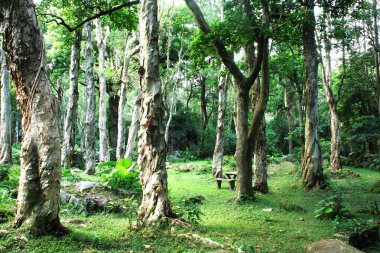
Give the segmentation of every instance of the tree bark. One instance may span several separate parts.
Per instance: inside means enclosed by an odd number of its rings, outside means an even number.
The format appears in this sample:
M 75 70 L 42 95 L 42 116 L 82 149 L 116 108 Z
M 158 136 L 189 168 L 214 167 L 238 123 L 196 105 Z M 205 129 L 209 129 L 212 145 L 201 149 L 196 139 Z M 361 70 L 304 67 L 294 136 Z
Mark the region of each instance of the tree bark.
M 10 89 L 11 87 L 9 73 L 6 65 L 6 61 L 4 52 L 0 44 L 0 53 L 1 75 L 1 103 L 0 126 L 0 164 L 11 164 L 12 160 L 12 150 L 11 129 L 11 98 Z
M 95 174 L 95 130 L 96 118 L 95 120 L 96 112 L 96 97 L 95 84 L 93 78 L 94 53 L 93 51 L 92 36 L 93 24 L 94 23 L 90 22 L 85 25 L 86 37 L 85 60 L 86 67 L 85 71 L 86 73 L 85 78 L 86 82 L 87 104 L 86 108 L 85 133 L 86 163 L 86 174 Z
M 109 32 L 107 26 L 105 32 L 103 36 L 103 29 L 101 25 L 100 19 L 96 19 L 95 26 L 96 24 L 96 36 L 98 49 L 99 53 L 98 60 L 99 92 L 100 94 L 99 105 L 99 161 L 100 163 L 109 161 L 110 157 L 109 152 L 109 142 L 107 130 L 107 100 L 106 79 L 104 75 L 104 65 L 106 49 L 106 44 Z
M 80 61 L 80 55 L 82 35 L 82 30 L 80 29 L 75 32 L 74 38 L 74 42 L 72 46 L 71 56 L 70 75 L 69 73 L 70 78 L 68 102 L 66 106 L 66 115 L 64 123 L 64 134 L 62 152 L 62 167 L 68 168 L 72 166 L 72 162 L 75 143 L 75 125 L 77 117 L 78 97 L 78 84 Z
M 128 73 L 130 58 L 138 51 L 130 49 L 136 40 L 136 36 L 134 34 L 131 39 L 127 42 L 125 50 L 123 66 L 122 81 L 120 93 L 120 98 L 118 108 L 118 116 L 117 139 L 116 156 L 117 160 L 121 159 L 125 151 L 125 108 L 127 91 L 128 81 Z
M 64 232 L 59 220 L 59 200 L 61 169 L 61 159 L 60 140 L 57 113 L 58 108 L 50 90 L 46 68 L 45 53 L 42 32 L 39 26 L 35 12 L 35 6 L 31 0 L 0 1 L 0 23 L 3 29 L 3 45 L 8 66 L 17 89 L 17 102 L 23 113 L 23 139 L 20 156 L 21 164 L 21 172 L 19 182 L 15 222 L 14 226 L 19 227 L 24 224 L 30 232 L 37 235 L 44 234 L 54 234 Z
M 303 25 L 303 36 L 304 58 L 306 73 L 305 102 L 305 114 L 306 118 L 305 127 L 305 149 L 302 164 L 302 177 L 305 188 L 309 189 L 323 186 L 324 180 L 322 165 L 322 158 L 318 130 L 318 56 L 315 39 L 315 28 L 314 5 L 314 0 L 309 0 L 305 5 L 304 10 L 306 14 Z
M 118 107 L 120 98 L 118 94 L 114 94 L 109 96 L 109 101 L 108 99 L 109 107 L 109 125 L 108 130 L 109 136 L 108 134 L 109 140 L 109 148 L 113 150 L 116 150 L 117 146 L 118 128 L 118 121 L 114 119 L 118 119 Z M 116 154 L 114 152 L 112 158 L 110 153 L 110 159 L 114 160 L 116 158 Z
M 376 75 L 377 93 L 378 113 L 380 118 L 380 80 L 379 53 L 380 48 L 379 43 L 377 17 L 378 13 L 377 8 L 377 0 L 373 0 L 373 10 L 374 16 L 373 14 L 374 20 L 374 34 L 375 44 L 374 48 L 375 58 L 375 67 Z
M 136 99 L 135 104 L 133 108 L 131 124 L 129 128 L 128 137 L 125 154 L 124 157 L 127 158 L 132 161 L 133 159 L 133 154 L 136 137 L 139 129 L 140 123 L 140 113 L 141 101 L 142 99 L 140 90 L 138 90 L 138 93 Z
M 206 78 L 202 76 L 200 80 L 201 96 L 200 95 L 201 103 L 200 109 L 201 113 L 202 121 L 203 121 L 202 128 L 204 129 L 207 127 L 208 123 L 207 105 L 206 96 Z
M 286 115 L 288 127 L 288 154 L 292 154 L 293 152 L 293 145 L 294 147 L 292 134 L 293 130 L 293 100 L 291 95 L 286 87 L 284 89 L 284 99 Z
M 256 143 L 254 154 L 253 175 L 254 175 L 253 190 L 265 194 L 269 192 L 269 189 L 267 181 L 267 158 L 266 135 L 265 130 L 266 126 L 265 121 L 265 116 L 261 122 Z
M 166 166 L 166 150 L 164 136 L 163 117 L 164 111 L 163 106 L 161 86 L 159 75 L 159 54 L 158 39 L 157 0 L 142 0 L 140 6 L 140 44 L 141 48 L 140 57 L 141 90 L 142 94 L 141 113 L 141 118 L 139 136 L 139 154 L 138 163 L 141 170 L 140 178 L 142 186 L 143 194 L 142 200 L 139 211 L 140 220 L 147 225 L 158 222 L 164 218 L 172 217 L 173 214 L 168 196 L 168 188 Z
M 216 178 L 222 177 L 223 173 L 222 172 L 223 163 L 224 143 L 224 129 L 226 113 L 227 97 L 227 93 L 228 77 L 225 72 L 225 67 L 222 65 L 219 76 L 218 91 L 218 113 L 217 128 L 216 141 L 213 156 L 213 164 L 212 169 L 213 173 L 213 177 Z

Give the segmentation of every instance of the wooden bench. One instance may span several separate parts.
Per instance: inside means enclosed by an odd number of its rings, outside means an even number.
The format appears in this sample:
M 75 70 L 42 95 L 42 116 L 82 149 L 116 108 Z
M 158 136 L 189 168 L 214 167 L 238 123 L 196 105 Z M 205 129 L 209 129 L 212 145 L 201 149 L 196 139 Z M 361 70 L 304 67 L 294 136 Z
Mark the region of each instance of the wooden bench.
M 218 189 L 222 189 L 221 188 L 222 181 L 227 181 L 229 184 L 231 190 L 234 190 L 235 188 L 235 183 L 236 179 L 226 178 L 216 178 L 215 181 L 216 179 Z

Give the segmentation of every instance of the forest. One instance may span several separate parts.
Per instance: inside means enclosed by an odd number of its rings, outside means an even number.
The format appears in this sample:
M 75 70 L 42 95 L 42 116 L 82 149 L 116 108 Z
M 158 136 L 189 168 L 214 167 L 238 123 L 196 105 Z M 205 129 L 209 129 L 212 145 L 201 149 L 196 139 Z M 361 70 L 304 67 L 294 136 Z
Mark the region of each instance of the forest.
M 379 33 L 380 3 L 375 0 L 18 0 L 0 0 L 0 252 L 196 252 L 221 253 L 278 252 L 341 253 L 380 252 L 380 52 Z

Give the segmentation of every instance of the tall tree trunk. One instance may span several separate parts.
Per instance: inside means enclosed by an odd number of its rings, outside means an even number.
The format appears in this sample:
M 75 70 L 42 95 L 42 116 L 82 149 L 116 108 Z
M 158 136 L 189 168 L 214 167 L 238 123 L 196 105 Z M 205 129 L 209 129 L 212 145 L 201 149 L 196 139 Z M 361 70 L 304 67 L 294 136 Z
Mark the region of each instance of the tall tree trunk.
M 375 60 L 376 80 L 377 86 L 377 93 L 378 113 L 380 118 L 380 80 L 379 53 L 380 48 L 379 43 L 377 17 L 378 13 L 377 8 L 377 0 L 373 0 L 373 10 L 374 16 L 373 14 L 374 20 L 374 24 L 373 22 L 374 28 L 374 33 L 375 41 L 374 46 Z
M 259 192 L 266 194 L 269 190 L 267 180 L 267 157 L 266 136 L 266 132 L 265 130 L 266 126 L 265 119 L 265 115 L 261 123 L 257 134 L 258 134 L 256 145 L 254 153 L 253 176 L 254 181 L 253 184 L 253 190 Z
M 62 167 L 68 168 L 72 166 L 72 162 L 75 143 L 75 125 L 77 117 L 78 97 L 78 84 L 80 61 L 80 55 L 82 35 L 82 30 L 80 29 L 75 31 L 74 42 L 72 46 L 71 53 L 70 77 L 68 102 L 66 106 L 66 115 L 64 123 L 64 134 L 62 152 Z
M 169 131 L 173 116 L 174 111 L 176 106 L 177 99 L 176 98 L 177 94 L 175 94 L 176 90 L 176 82 L 173 86 L 172 95 L 171 93 L 169 104 L 168 102 L 169 109 L 169 113 L 168 120 L 166 124 L 164 137 L 168 149 L 168 153 L 170 150 L 169 135 Z
M 340 146 L 339 120 L 338 116 L 337 107 L 337 99 L 334 97 L 332 83 L 331 58 L 331 42 L 329 38 L 330 32 L 330 18 L 326 17 L 323 23 L 324 28 L 323 35 L 324 49 L 325 53 L 324 57 L 324 61 L 322 61 L 322 75 L 323 83 L 329 108 L 330 120 L 331 142 L 330 168 L 334 171 L 341 169 Z
M 309 189 L 322 186 L 324 181 L 322 165 L 322 157 L 318 131 L 318 56 L 315 39 L 315 28 L 314 5 L 314 0 L 309 0 L 304 7 L 305 15 L 305 19 L 303 25 L 303 36 L 304 58 L 306 73 L 305 102 L 306 111 L 305 112 L 306 119 L 305 126 L 305 149 L 302 164 L 302 176 L 305 187 Z
M 109 96 L 109 125 L 108 130 L 109 136 L 109 148 L 113 150 L 116 150 L 117 146 L 118 128 L 118 121 L 115 119 L 118 119 L 118 107 L 120 98 L 119 95 L 115 94 Z M 110 159 L 115 161 L 116 155 L 117 154 L 113 153 L 112 158 L 110 153 Z
M 206 96 L 206 78 L 202 76 L 200 80 L 201 94 L 201 104 L 200 108 L 201 112 L 201 116 L 203 121 L 202 128 L 204 129 L 207 127 L 208 123 L 207 105 Z
M 116 156 L 117 160 L 121 159 L 125 151 L 125 108 L 127 91 L 128 83 L 128 72 L 130 59 L 133 54 L 137 53 L 137 50 L 132 50 L 131 47 L 136 42 L 136 37 L 134 34 L 131 39 L 126 43 L 124 58 L 123 63 L 122 82 L 120 92 L 120 98 L 118 108 L 118 116 L 117 139 Z
M 138 90 L 138 93 L 136 99 L 135 104 L 133 108 L 131 124 L 129 128 L 128 137 L 125 154 L 124 157 L 130 159 L 132 162 L 134 148 L 136 137 L 139 129 L 140 123 L 140 113 L 141 101 L 142 99 L 140 90 Z
M 242 85 L 236 85 L 237 89 L 236 106 L 236 150 L 235 154 L 236 164 L 238 176 L 238 182 L 236 195 L 236 199 L 240 200 L 244 198 L 244 196 L 253 196 L 252 181 L 252 162 L 249 166 L 247 157 L 248 151 L 248 119 L 249 97 L 249 90 L 245 89 Z M 252 161 L 252 155 L 250 157 Z
M 109 142 L 107 130 L 107 98 L 106 79 L 104 75 L 104 65 L 106 49 L 106 44 L 109 32 L 106 26 L 106 31 L 103 36 L 103 29 L 101 25 L 100 19 L 96 19 L 96 32 L 97 44 L 99 53 L 98 60 L 99 92 L 100 94 L 99 105 L 99 161 L 100 163 L 109 161 L 110 157 L 109 152 Z
M 0 44 L 0 53 L 1 75 L 1 103 L 0 126 L 0 164 L 6 163 L 9 164 L 12 162 L 12 150 L 11 129 L 11 101 L 10 86 L 11 86 L 10 82 L 9 73 L 6 64 L 6 60 L 4 52 Z
M 7 64 L 17 89 L 17 101 L 23 113 L 23 139 L 20 156 L 21 162 L 21 172 L 19 182 L 15 222 L 15 227 L 19 227 L 24 223 L 32 234 L 51 234 L 63 232 L 59 217 L 59 200 L 61 169 L 61 156 L 59 130 L 57 112 L 58 108 L 50 90 L 46 68 L 45 53 L 42 31 L 39 26 L 35 12 L 35 6 L 33 2 L 28 0 L 0 1 L 0 23 L 3 29 L 3 46 L 6 54 Z
M 293 101 L 292 97 L 287 88 L 284 88 L 284 99 L 286 115 L 288 128 L 288 154 L 292 154 L 293 152 L 293 145 L 294 147 L 292 134 L 293 130 Z
M 139 211 L 139 217 L 144 224 L 150 224 L 158 222 L 163 218 L 173 216 L 168 195 L 168 188 L 166 166 L 166 150 L 164 136 L 163 117 L 164 111 L 163 106 L 161 86 L 159 75 L 159 58 L 158 35 L 157 4 L 157 0 L 142 0 L 140 6 L 140 43 L 141 47 L 140 58 L 141 90 L 142 94 L 141 113 L 141 118 L 139 136 L 139 154 L 138 163 L 141 170 L 140 180 L 142 185 L 143 195 Z
M 213 164 L 212 169 L 214 178 L 218 178 L 222 176 L 223 157 L 224 149 L 224 129 L 226 113 L 227 97 L 227 93 L 228 77 L 225 72 L 226 71 L 224 65 L 222 65 L 219 76 L 218 91 L 218 113 L 217 128 L 216 141 L 213 156 Z
M 96 111 L 96 97 L 95 84 L 93 78 L 94 53 L 93 51 L 92 36 L 93 24 L 91 20 L 90 22 L 86 23 L 85 29 L 86 33 L 85 63 L 86 69 L 85 67 L 86 76 L 85 74 L 87 99 L 85 127 L 85 134 L 86 164 L 86 174 L 95 174 L 95 137 Z

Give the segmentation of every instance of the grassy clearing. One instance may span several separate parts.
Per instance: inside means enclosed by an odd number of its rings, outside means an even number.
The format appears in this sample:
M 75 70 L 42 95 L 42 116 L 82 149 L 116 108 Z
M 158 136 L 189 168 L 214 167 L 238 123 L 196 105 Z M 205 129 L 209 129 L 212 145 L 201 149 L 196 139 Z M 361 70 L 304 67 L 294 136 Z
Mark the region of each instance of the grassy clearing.
M 247 252 L 304 252 L 305 246 L 320 239 L 331 238 L 336 232 L 331 221 L 316 220 L 314 212 L 317 202 L 332 195 L 336 192 L 340 192 L 343 198 L 344 204 L 356 218 L 365 219 L 380 219 L 378 217 L 360 212 L 369 202 L 376 200 L 380 201 L 378 194 L 369 191 L 371 185 L 380 179 L 380 173 L 366 169 L 358 168 L 350 168 L 361 176 L 360 178 L 340 179 L 332 179 L 332 190 L 326 191 L 305 191 L 300 188 L 299 177 L 290 163 L 285 163 L 271 167 L 269 182 L 270 193 L 266 195 L 256 195 L 256 202 L 250 203 L 238 204 L 233 201 L 235 192 L 228 189 L 228 184 L 223 184 L 221 190 L 217 189 L 216 184 L 211 177 L 211 173 L 201 173 L 196 169 L 186 172 L 177 171 L 173 169 L 169 170 L 169 193 L 174 206 L 181 204 L 182 200 L 186 198 L 201 195 L 206 198 L 201 208 L 204 215 L 201 224 L 191 229 L 176 228 L 176 230 L 162 228 L 144 230 L 138 232 L 130 229 L 128 219 L 124 216 L 112 214 L 98 214 L 87 217 L 71 215 L 67 213 L 61 214 L 64 225 L 70 228 L 72 232 L 63 238 L 46 237 L 38 238 L 25 238 L 22 230 L 15 231 L 10 229 L 10 223 L 1 224 L 0 229 L 8 229 L 8 234 L 0 236 L 0 252 L 130 252 L 207 252 L 213 250 L 201 244 L 182 238 L 177 238 L 175 234 L 185 232 L 195 233 L 226 245 L 233 245 L 235 249 L 240 248 Z M 209 161 L 197 161 L 190 163 L 199 166 L 206 166 L 211 165 Z M 295 211 L 285 211 L 279 206 L 290 206 Z M 380 252 L 376 249 L 372 249 L 367 252 Z M 269 212 L 262 210 L 269 208 L 273 210 Z M 93 176 L 85 179 L 96 180 Z M 14 205 L 13 201 L 8 205 Z

